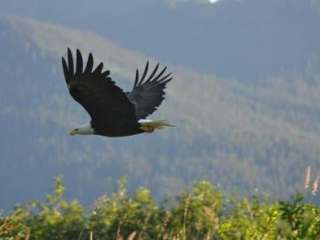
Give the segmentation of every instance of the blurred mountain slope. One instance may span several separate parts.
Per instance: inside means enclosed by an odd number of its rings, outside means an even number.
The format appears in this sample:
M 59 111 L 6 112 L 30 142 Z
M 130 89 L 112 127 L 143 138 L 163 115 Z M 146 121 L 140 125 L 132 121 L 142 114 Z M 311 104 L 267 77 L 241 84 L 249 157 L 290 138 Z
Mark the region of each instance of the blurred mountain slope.
M 173 72 L 175 77 L 167 89 L 167 98 L 152 119 L 166 119 L 178 127 L 149 135 L 113 139 L 93 136 L 83 137 L 70 137 L 66 135 L 67 129 L 88 120 L 87 114 L 68 94 L 64 81 L 61 68 L 61 56 L 65 54 L 67 47 L 74 49 L 79 48 L 85 53 L 92 52 L 96 58 L 96 63 L 103 60 L 106 68 L 111 69 L 112 76 L 125 90 L 132 87 L 135 67 L 142 68 L 148 58 L 155 65 L 156 58 L 122 48 L 111 41 L 88 31 L 76 30 L 21 17 L 9 17 L 0 20 L 0 51 L 2 56 L 0 60 L 1 83 L 0 94 L 0 123 L 1 127 L 0 148 L 1 157 L 0 168 L 0 182 L 5 183 L 0 189 L 0 207 L 6 208 L 16 202 L 41 196 L 55 175 L 63 175 L 69 192 L 69 197 L 75 197 L 87 203 L 103 192 L 114 188 L 116 182 L 120 176 L 128 176 L 129 188 L 144 185 L 150 188 L 158 199 L 166 194 L 180 191 L 198 179 L 207 179 L 230 191 L 237 191 L 247 193 L 258 189 L 263 192 L 272 193 L 275 198 L 295 192 L 302 184 L 304 166 L 309 164 L 319 168 L 318 160 L 320 139 L 318 122 L 320 117 L 319 100 L 320 87 L 318 83 L 306 80 L 307 76 L 295 74 L 270 79 L 270 84 L 249 86 L 243 83 L 202 74 L 182 67 L 169 65 L 169 70 Z

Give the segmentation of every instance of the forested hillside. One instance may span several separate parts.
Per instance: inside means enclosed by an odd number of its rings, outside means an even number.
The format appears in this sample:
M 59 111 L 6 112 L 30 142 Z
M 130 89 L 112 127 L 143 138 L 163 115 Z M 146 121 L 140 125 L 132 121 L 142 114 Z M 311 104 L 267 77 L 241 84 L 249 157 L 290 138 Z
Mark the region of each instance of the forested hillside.
M 319 56 L 314 52 L 314 61 L 307 73 L 293 73 L 271 78 L 269 83 L 250 86 L 239 81 L 219 78 L 212 75 L 205 75 L 186 68 L 169 64 L 168 69 L 174 73 L 174 79 L 167 88 L 167 99 L 151 119 L 166 119 L 177 127 L 152 134 L 119 139 L 114 139 L 91 136 L 85 137 L 69 137 L 66 130 L 80 123 L 88 121 L 88 117 L 79 105 L 70 98 L 65 85 L 60 64 L 67 47 L 83 49 L 84 53 L 92 52 L 97 59 L 105 62 L 105 66 L 111 69 L 112 76 L 123 88 L 130 89 L 133 83 L 134 72 L 137 67 L 141 68 L 148 58 L 154 65 L 158 58 L 122 48 L 113 42 L 92 32 L 73 29 L 20 17 L 1 18 L 0 25 L 0 68 L 1 76 L 0 101 L 0 123 L 1 127 L 0 146 L 0 182 L 4 183 L 0 189 L 0 208 L 7 208 L 15 203 L 42 196 L 54 176 L 64 175 L 67 191 L 67 198 L 77 198 L 84 203 L 88 203 L 103 192 L 113 190 L 119 177 L 127 175 L 129 192 L 136 186 L 147 186 L 155 198 L 160 200 L 164 195 L 179 192 L 189 186 L 195 181 L 205 179 L 218 185 L 226 191 L 246 193 L 251 192 L 269 193 L 274 198 L 287 196 L 303 186 L 303 169 L 310 164 L 315 170 L 319 168 L 319 155 L 320 131 L 319 127 L 320 109 L 319 105 L 320 89 L 316 68 Z

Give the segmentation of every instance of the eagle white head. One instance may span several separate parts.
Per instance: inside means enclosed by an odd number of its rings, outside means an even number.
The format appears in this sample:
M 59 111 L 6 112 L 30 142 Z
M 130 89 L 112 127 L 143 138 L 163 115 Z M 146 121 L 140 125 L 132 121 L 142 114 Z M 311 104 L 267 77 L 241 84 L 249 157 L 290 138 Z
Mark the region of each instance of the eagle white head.
M 76 128 L 74 128 L 69 131 L 69 135 L 73 136 L 74 135 L 90 135 L 94 134 L 94 130 L 91 125 L 91 123 L 87 123 L 85 124 L 84 124 Z

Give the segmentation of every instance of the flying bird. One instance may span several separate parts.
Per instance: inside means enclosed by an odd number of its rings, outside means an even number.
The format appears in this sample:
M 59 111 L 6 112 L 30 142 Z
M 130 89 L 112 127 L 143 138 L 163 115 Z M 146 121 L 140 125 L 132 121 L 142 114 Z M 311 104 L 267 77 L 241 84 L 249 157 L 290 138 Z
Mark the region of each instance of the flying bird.
M 80 50 L 76 49 L 76 62 L 74 59 L 72 51 L 68 47 L 67 54 L 67 60 L 62 56 L 62 64 L 65 80 L 70 93 L 74 100 L 81 104 L 91 117 L 91 121 L 88 123 L 73 129 L 68 133 L 71 135 L 88 135 L 92 134 L 113 137 L 117 137 L 128 136 L 143 133 L 151 133 L 155 130 L 173 126 L 170 124 L 161 120 L 156 121 L 145 118 L 154 112 L 164 99 L 166 84 L 173 79 L 170 73 L 166 73 L 166 66 L 159 72 L 159 62 L 155 67 L 152 72 L 148 75 L 149 62 L 147 62 L 141 77 L 138 68 L 136 71 L 134 84 L 131 92 L 125 92 L 111 79 L 109 70 L 103 70 L 103 65 L 102 61 L 94 70 L 94 61 L 93 56 L 90 52 L 85 67 Z

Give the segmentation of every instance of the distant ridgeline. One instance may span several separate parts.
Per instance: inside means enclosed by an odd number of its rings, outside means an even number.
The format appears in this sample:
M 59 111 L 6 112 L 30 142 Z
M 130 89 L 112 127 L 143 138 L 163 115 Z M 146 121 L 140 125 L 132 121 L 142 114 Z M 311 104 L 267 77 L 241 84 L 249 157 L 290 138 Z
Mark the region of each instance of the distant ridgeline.
M 83 29 L 89 29 L 115 41 L 123 47 L 157 57 L 162 62 L 172 63 L 194 68 L 201 72 L 216 74 L 225 78 L 235 78 L 247 83 L 268 82 L 270 76 L 287 74 L 292 72 L 300 73 L 306 70 L 313 58 L 315 51 L 319 52 L 320 44 L 320 33 L 317 26 L 320 21 L 320 5 L 318 0 L 270 0 L 262 2 L 258 0 L 223 0 L 210 5 L 208 0 L 143 0 L 126 2 L 115 0 L 102 1 L 94 0 L 89 3 L 84 0 L 57 0 L 53 2 L 30 0 L 23 2 L 19 0 L 12 0 L 2 3 L 0 11 L 0 16 L 8 14 L 14 15 L 29 16 L 46 21 Z M 77 11 L 69 11 L 76 6 Z M 130 15 L 130 21 L 126 20 Z

